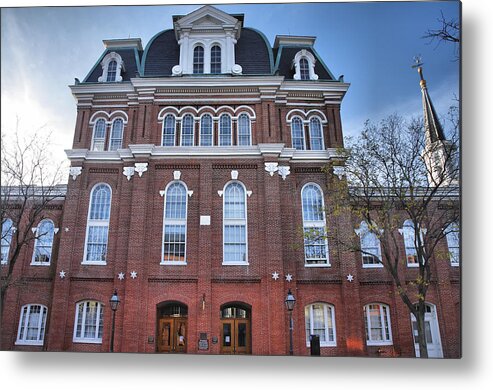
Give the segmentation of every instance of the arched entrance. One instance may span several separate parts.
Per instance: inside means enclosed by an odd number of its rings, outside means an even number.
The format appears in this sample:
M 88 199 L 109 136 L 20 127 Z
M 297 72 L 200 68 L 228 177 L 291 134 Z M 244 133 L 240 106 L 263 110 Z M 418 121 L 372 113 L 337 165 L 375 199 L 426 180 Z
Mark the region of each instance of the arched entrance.
M 251 354 L 251 310 L 249 306 L 239 303 L 232 303 L 221 306 L 221 353 L 226 354 Z
M 443 354 L 438 323 L 436 308 L 433 304 L 425 303 L 425 316 L 424 320 L 425 324 L 425 336 L 427 345 L 428 357 L 431 358 L 442 358 Z M 416 319 L 412 313 L 411 317 L 416 357 L 420 357 L 419 344 L 417 337 L 418 333 L 417 328 L 417 323 Z
M 188 322 L 187 320 L 188 310 L 187 306 L 178 302 L 165 302 L 157 305 L 157 311 L 158 326 L 157 333 L 157 351 L 165 353 L 186 353 L 187 349 Z

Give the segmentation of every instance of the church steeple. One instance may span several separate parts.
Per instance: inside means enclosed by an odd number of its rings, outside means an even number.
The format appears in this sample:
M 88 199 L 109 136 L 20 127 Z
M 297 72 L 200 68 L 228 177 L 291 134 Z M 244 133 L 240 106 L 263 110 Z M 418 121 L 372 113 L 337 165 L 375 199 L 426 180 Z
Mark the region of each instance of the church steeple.
M 420 76 L 420 84 L 422 95 L 425 137 L 425 148 L 422 155 L 427 168 L 428 182 L 430 186 L 457 185 L 457 179 L 453 167 L 453 157 L 454 147 L 451 142 L 446 139 L 442 128 L 428 92 L 426 81 L 423 76 L 422 64 L 419 58 L 415 58 L 416 64 L 412 67 L 417 69 Z

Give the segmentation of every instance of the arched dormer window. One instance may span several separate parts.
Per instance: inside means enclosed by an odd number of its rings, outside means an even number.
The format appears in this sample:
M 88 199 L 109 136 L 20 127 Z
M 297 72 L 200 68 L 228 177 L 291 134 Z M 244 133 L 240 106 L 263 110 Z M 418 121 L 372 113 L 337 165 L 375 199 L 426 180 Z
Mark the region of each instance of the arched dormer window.
M 326 222 L 323 195 L 323 193 L 319 186 L 313 183 L 308 183 L 303 188 L 301 192 L 304 239 L 305 266 L 325 266 L 329 265 L 328 246 L 326 235 Z
M 90 199 L 86 235 L 86 241 L 83 262 L 83 264 L 96 264 L 105 265 L 107 256 L 107 247 L 110 215 L 111 201 L 111 188 L 106 184 L 102 183 L 97 185 L 92 189 Z
M 318 80 L 318 76 L 315 72 L 315 63 L 316 61 L 314 55 L 309 51 L 305 49 L 301 49 L 295 56 L 293 63 L 295 69 L 295 73 L 293 77 L 296 80 Z
M 311 118 L 310 121 L 309 125 L 310 145 L 310 149 L 313 150 L 322 150 L 324 149 L 324 145 L 322 127 L 320 120 L 317 118 Z
M 210 73 L 214 74 L 218 74 L 222 73 L 221 68 L 221 47 L 218 45 L 213 45 L 211 49 L 211 60 Z
M 186 264 L 186 240 L 187 218 L 187 189 L 183 182 L 175 181 L 170 183 L 166 189 L 165 194 L 164 220 L 163 227 L 163 248 L 161 264 Z
M 103 119 L 98 119 L 96 123 L 93 128 L 93 136 L 91 150 L 96 151 L 104 151 L 105 147 L 106 133 L 106 121 Z
M 196 74 L 203 74 L 204 72 L 204 48 L 201 46 L 197 46 L 194 48 L 193 57 L 193 73 Z
M 1 236 L 1 264 L 7 264 L 9 255 L 10 247 L 14 231 L 13 223 L 11 219 L 8 218 L 2 221 Z
M 206 114 L 201 117 L 200 124 L 200 138 L 199 145 L 202 146 L 212 146 L 213 144 L 213 125 L 212 116 L 208 114 Z
M 101 62 L 101 65 L 103 70 L 102 75 L 98 79 L 99 82 L 121 82 L 123 79 L 122 75 L 125 70 L 124 63 L 122 57 L 118 53 L 114 52 L 110 52 L 105 56 Z
M 226 185 L 223 192 L 224 201 L 223 208 L 223 264 L 235 264 L 237 265 L 248 264 L 247 235 L 247 209 L 246 192 L 243 184 L 237 181 L 233 181 Z
M 53 242 L 54 238 L 55 230 L 54 225 L 52 221 L 47 219 L 40 222 L 36 229 L 36 236 L 32 260 L 31 264 L 36 265 L 49 265 L 51 260 Z
M 123 129 L 124 127 L 123 120 L 119 118 L 118 118 L 113 121 L 113 123 L 111 129 L 109 148 L 110 151 L 115 151 L 122 148 L 123 138 Z
M 219 123 L 219 146 L 231 146 L 232 144 L 232 136 L 231 117 L 227 114 L 223 114 L 220 116 Z
M 170 114 L 169 114 L 164 118 L 163 125 L 162 142 L 162 146 L 175 146 L 175 137 L 176 125 L 176 121 L 174 116 Z
M 292 142 L 293 148 L 294 148 L 298 150 L 304 150 L 306 149 L 305 145 L 304 126 L 302 120 L 298 117 L 294 117 L 291 122 L 291 126 Z
M 247 145 L 251 145 L 251 124 L 250 117 L 246 114 L 244 113 L 239 116 L 238 121 L 238 145 L 243 146 Z
M 194 144 L 194 119 L 192 115 L 191 114 L 187 114 L 182 118 L 181 131 L 181 146 L 193 146 Z

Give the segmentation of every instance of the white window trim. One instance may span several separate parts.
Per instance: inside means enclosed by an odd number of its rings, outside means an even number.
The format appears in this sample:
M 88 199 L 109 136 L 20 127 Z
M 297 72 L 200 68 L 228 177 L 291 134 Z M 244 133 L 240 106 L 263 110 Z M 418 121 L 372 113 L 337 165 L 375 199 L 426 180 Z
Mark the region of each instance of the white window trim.
M 233 121 L 232 116 L 228 113 L 222 113 L 218 118 L 218 146 L 222 146 L 229 147 L 233 146 Z M 222 128 L 223 128 L 221 124 L 221 118 L 226 115 L 229 119 L 230 131 L 230 144 L 228 145 L 222 145 L 221 142 Z
M 237 142 L 236 146 L 251 146 L 252 144 L 252 117 L 246 112 L 239 112 L 236 118 L 237 129 L 236 134 Z M 247 116 L 248 118 L 249 141 L 249 145 L 240 145 L 239 140 L 240 139 L 239 122 L 240 118 L 243 114 Z
M 163 218 L 162 243 L 161 256 L 161 260 L 160 265 L 168 266 L 183 265 L 187 265 L 187 241 L 188 219 L 188 187 L 183 181 L 179 180 L 173 180 L 166 186 L 163 198 L 164 198 Z M 164 261 L 164 246 L 165 228 L 167 223 L 170 224 L 181 225 L 185 225 L 185 242 L 184 257 L 184 261 Z M 169 187 L 174 183 L 178 183 L 182 184 L 185 188 L 185 196 L 186 200 L 185 211 L 185 221 L 183 224 L 183 220 L 179 219 L 166 219 L 166 201 Z
M 103 147 L 101 151 L 105 151 L 106 149 L 106 142 L 108 127 L 108 122 L 103 118 L 97 118 L 94 120 L 93 127 L 91 145 L 91 151 L 94 151 L 95 137 L 95 135 L 97 124 L 100 120 L 104 121 L 105 125 L 104 130 L 103 145 Z M 97 138 L 100 139 L 102 138 Z
M 50 266 L 51 264 L 54 240 L 55 230 L 56 229 L 54 223 L 51 219 L 42 219 L 44 220 L 40 221 L 38 225 L 37 224 L 36 232 L 38 231 L 40 226 L 43 222 L 48 221 L 53 225 L 53 237 L 51 242 L 50 261 L 46 263 L 36 262 L 35 259 L 36 252 L 36 248 L 38 244 L 38 237 L 35 238 L 32 257 L 30 266 L 31 265 L 36 266 Z
M 226 73 L 224 71 L 224 66 L 223 53 L 224 51 L 221 42 L 217 41 L 212 41 L 209 46 L 208 51 L 209 49 L 209 73 L 212 74 L 217 74 L 219 73 L 212 73 L 211 69 L 212 67 L 212 49 L 214 46 L 218 46 L 220 48 L 221 58 L 221 69 L 219 74 Z
M 110 82 L 121 82 L 123 79 L 121 74 L 125 69 L 124 63 L 121 57 L 118 53 L 114 52 L 110 52 L 105 56 L 101 62 L 101 65 L 103 69 L 102 77 L 101 75 L 98 79 L 98 82 L 107 82 L 108 74 L 108 67 L 110 62 L 114 60 L 117 64 L 115 81 Z
M 364 306 L 364 309 L 367 333 L 366 338 L 366 345 L 370 346 L 393 345 L 393 341 L 391 321 L 390 306 L 386 304 L 376 302 L 374 303 L 369 303 Z M 385 323 L 387 323 L 389 331 L 389 340 L 369 340 L 369 336 L 371 335 L 371 330 L 370 326 L 371 324 L 370 320 L 370 316 L 368 308 L 371 305 L 379 305 L 380 318 L 382 325 L 382 332 L 384 332 L 385 327 Z M 387 309 L 387 317 L 386 319 L 383 310 L 384 305 Z M 388 320 L 388 322 L 384 322 L 384 320 Z
M 104 308 L 104 305 L 99 301 L 85 300 L 80 302 L 76 303 L 75 318 L 74 325 L 73 338 L 73 342 L 76 343 L 102 344 L 102 335 L 103 334 L 99 335 L 99 324 L 101 320 L 101 312 Z M 96 330 L 97 338 L 87 338 L 83 336 L 79 337 L 76 336 L 77 332 L 77 327 L 79 311 L 79 305 L 84 305 L 91 302 L 95 302 L 99 304 L 98 307 L 96 317 Z M 82 321 L 81 334 L 85 334 L 86 328 L 85 320 L 86 316 L 86 310 L 83 310 L 82 315 Z
M 323 228 L 326 232 L 327 221 L 326 223 L 326 219 L 324 193 L 322 189 L 318 184 L 313 182 L 309 182 L 304 185 L 301 190 L 301 206 L 302 212 L 303 232 L 305 228 Z M 303 206 L 303 192 L 305 188 L 310 185 L 314 185 L 320 190 L 321 194 L 322 205 L 323 213 L 323 221 L 305 221 Z M 313 264 L 307 263 L 307 260 L 311 260 L 306 258 L 304 249 L 306 244 L 303 245 L 304 265 L 307 268 L 312 267 L 316 268 L 331 267 L 329 251 L 328 240 L 326 237 L 324 240 L 325 245 L 326 257 L 326 263 L 320 264 Z
M 83 258 L 81 264 L 84 265 L 107 265 L 107 261 L 86 261 L 87 251 L 88 238 L 89 230 L 91 226 L 108 226 L 108 235 L 106 245 L 108 255 L 109 249 L 109 229 L 111 217 L 112 192 L 112 188 L 108 183 L 100 182 L 93 185 L 90 196 L 86 222 L 86 229 L 84 247 L 84 251 Z M 93 195 L 94 191 L 100 184 L 104 184 L 109 188 L 110 192 L 109 217 L 107 221 L 90 221 L 90 214 Z
M 378 257 L 380 261 L 380 263 L 374 264 L 365 264 L 364 261 L 363 256 L 366 255 L 362 252 L 361 251 L 362 268 L 382 268 L 384 267 L 382 263 L 381 264 L 382 259 L 381 244 L 380 239 L 376 237 L 379 243 L 378 252 Z M 362 234 L 367 232 L 370 233 L 375 234 L 370 231 L 367 226 L 366 221 L 362 221 L 359 228 L 354 230 L 357 235 L 360 239 L 360 246 L 362 250 L 363 248 L 362 243 L 361 238 L 362 240 Z M 363 224 L 363 222 L 366 224 L 366 229 L 363 229 L 361 225 Z M 380 233 L 383 233 L 383 229 L 380 229 Z
M 195 146 L 195 126 L 196 118 L 191 114 L 184 114 L 183 116 L 179 118 L 180 120 L 180 146 L 184 146 L 183 143 L 183 128 L 184 120 L 187 115 L 190 115 L 192 118 L 192 145 L 185 145 L 186 147 Z
M 309 74 L 309 80 L 318 80 L 319 76 L 316 74 L 314 69 L 316 60 L 312 53 L 305 49 L 302 49 L 296 54 L 293 60 L 293 64 L 295 68 L 295 73 L 293 77 L 294 80 L 301 80 L 300 68 L 300 62 L 301 58 L 305 58 L 308 62 Z
M 120 120 L 122 121 L 122 128 L 121 141 L 121 145 L 120 149 L 123 148 L 123 144 L 125 127 L 125 119 L 121 117 L 116 117 L 110 122 L 111 124 L 110 135 L 108 144 L 108 148 L 109 152 L 111 149 L 111 145 L 113 138 L 113 133 L 114 125 L 115 121 L 119 119 Z
M 48 316 L 48 310 L 46 306 L 39 304 L 28 304 L 21 307 L 20 317 L 18 326 L 17 339 L 14 345 L 43 345 L 44 341 L 44 335 L 46 335 L 46 320 Z M 29 318 L 31 314 L 31 306 L 40 306 L 41 308 L 40 319 L 39 317 L 38 323 L 37 340 L 26 340 L 27 332 L 27 327 Z M 24 319 L 24 332 L 23 339 L 20 339 L 21 333 L 21 328 L 23 317 L 24 307 L 28 308 L 26 316 Z M 43 324 L 44 326 L 45 332 L 44 331 L 43 339 L 39 340 L 41 330 Z M 46 315 L 44 325 L 43 323 L 43 311 L 46 310 Z
M 222 265 L 233 265 L 248 266 L 249 264 L 248 232 L 248 216 L 247 191 L 245 185 L 241 181 L 237 180 L 232 180 L 227 182 L 223 188 L 223 207 L 222 236 L 223 258 Z M 240 184 L 243 188 L 244 192 L 245 212 L 245 219 L 228 219 L 228 225 L 245 225 L 245 261 L 238 262 L 226 261 L 224 260 L 225 256 L 225 244 L 224 240 L 225 236 L 225 225 L 226 227 L 225 210 L 226 191 L 226 187 L 232 183 L 236 183 Z
M 309 319 L 310 327 L 310 335 L 313 334 L 313 305 L 319 304 L 323 306 L 324 314 L 324 323 L 325 339 L 327 340 L 329 339 L 329 335 L 328 318 L 329 320 L 328 312 L 328 308 L 330 308 L 332 325 L 333 325 L 333 331 L 334 341 L 323 341 L 325 342 L 320 341 L 320 347 L 333 347 L 337 346 L 337 338 L 335 318 L 335 309 L 333 305 L 321 302 L 315 302 L 306 306 L 310 307 L 309 308 L 310 320 Z M 310 341 L 308 338 L 306 341 L 306 346 L 309 347 L 310 345 Z M 306 330 L 306 323 L 305 325 L 305 332 Z
M 174 119 L 174 134 L 173 132 L 174 139 L 173 146 L 176 146 L 176 137 L 177 123 L 177 119 L 175 115 L 170 113 L 168 113 L 163 117 L 162 121 L 161 134 L 161 146 L 164 146 L 164 134 L 166 119 L 168 116 L 168 115 L 173 117 Z

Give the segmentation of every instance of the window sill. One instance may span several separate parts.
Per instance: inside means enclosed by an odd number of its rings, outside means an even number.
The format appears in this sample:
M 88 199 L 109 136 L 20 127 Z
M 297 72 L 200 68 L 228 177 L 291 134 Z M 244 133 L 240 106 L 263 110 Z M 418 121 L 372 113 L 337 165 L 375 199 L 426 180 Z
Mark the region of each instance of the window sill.
M 29 341 L 17 340 L 15 343 L 15 345 L 19 345 L 34 346 L 41 346 L 43 345 L 43 341 Z
M 186 266 L 187 264 L 187 262 L 171 261 L 162 261 L 161 260 L 160 265 L 163 265 L 168 266 L 166 265 L 172 266 L 176 266 L 174 265 L 181 266 Z
M 372 265 L 364 264 L 363 263 L 362 268 L 372 269 L 373 268 L 382 268 L 385 267 L 381 264 Z
M 235 265 L 246 266 L 250 264 L 247 262 L 224 262 L 223 260 L 222 265 Z
M 418 264 L 410 263 L 412 264 L 407 264 L 407 267 L 410 268 L 418 268 L 419 266 L 419 264 Z
M 31 262 L 30 265 L 33 266 L 46 266 L 44 267 L 50 266 L 51 263 L 45 263 Z
M 334 343 L 320 343 L 320 347 L 322 348 L 327 347 L 337 347 L 337 345 L 334 341 Z M 309 347 L 310 347 L 310 343 L 306 343 L 306 346 Z
M 330 263 L 324 264 L 306 264 L 305 262 L 305 267 L 310 268 L 330 268 L 331 266 L 331 264 Z
M 107 265 L 107 263 L 103 261 L 85 261 L 81 262 L 81 265 L 92 265 L 103 266 Z
M 75 343 L 79 343 L 96 344 L 102 344 L 102 340 L 100 339 L 73 339 L 73 342 Z
M 451 267 L 457 268 L 461 265 L 458 263 L 451 263 L 451 265 L 450 263 Z
M 386 346 L 393 345 L 393 342 L 391 341 L 383 341 L 375 342 L 367 341 L 366 345 L 369 346 Z

